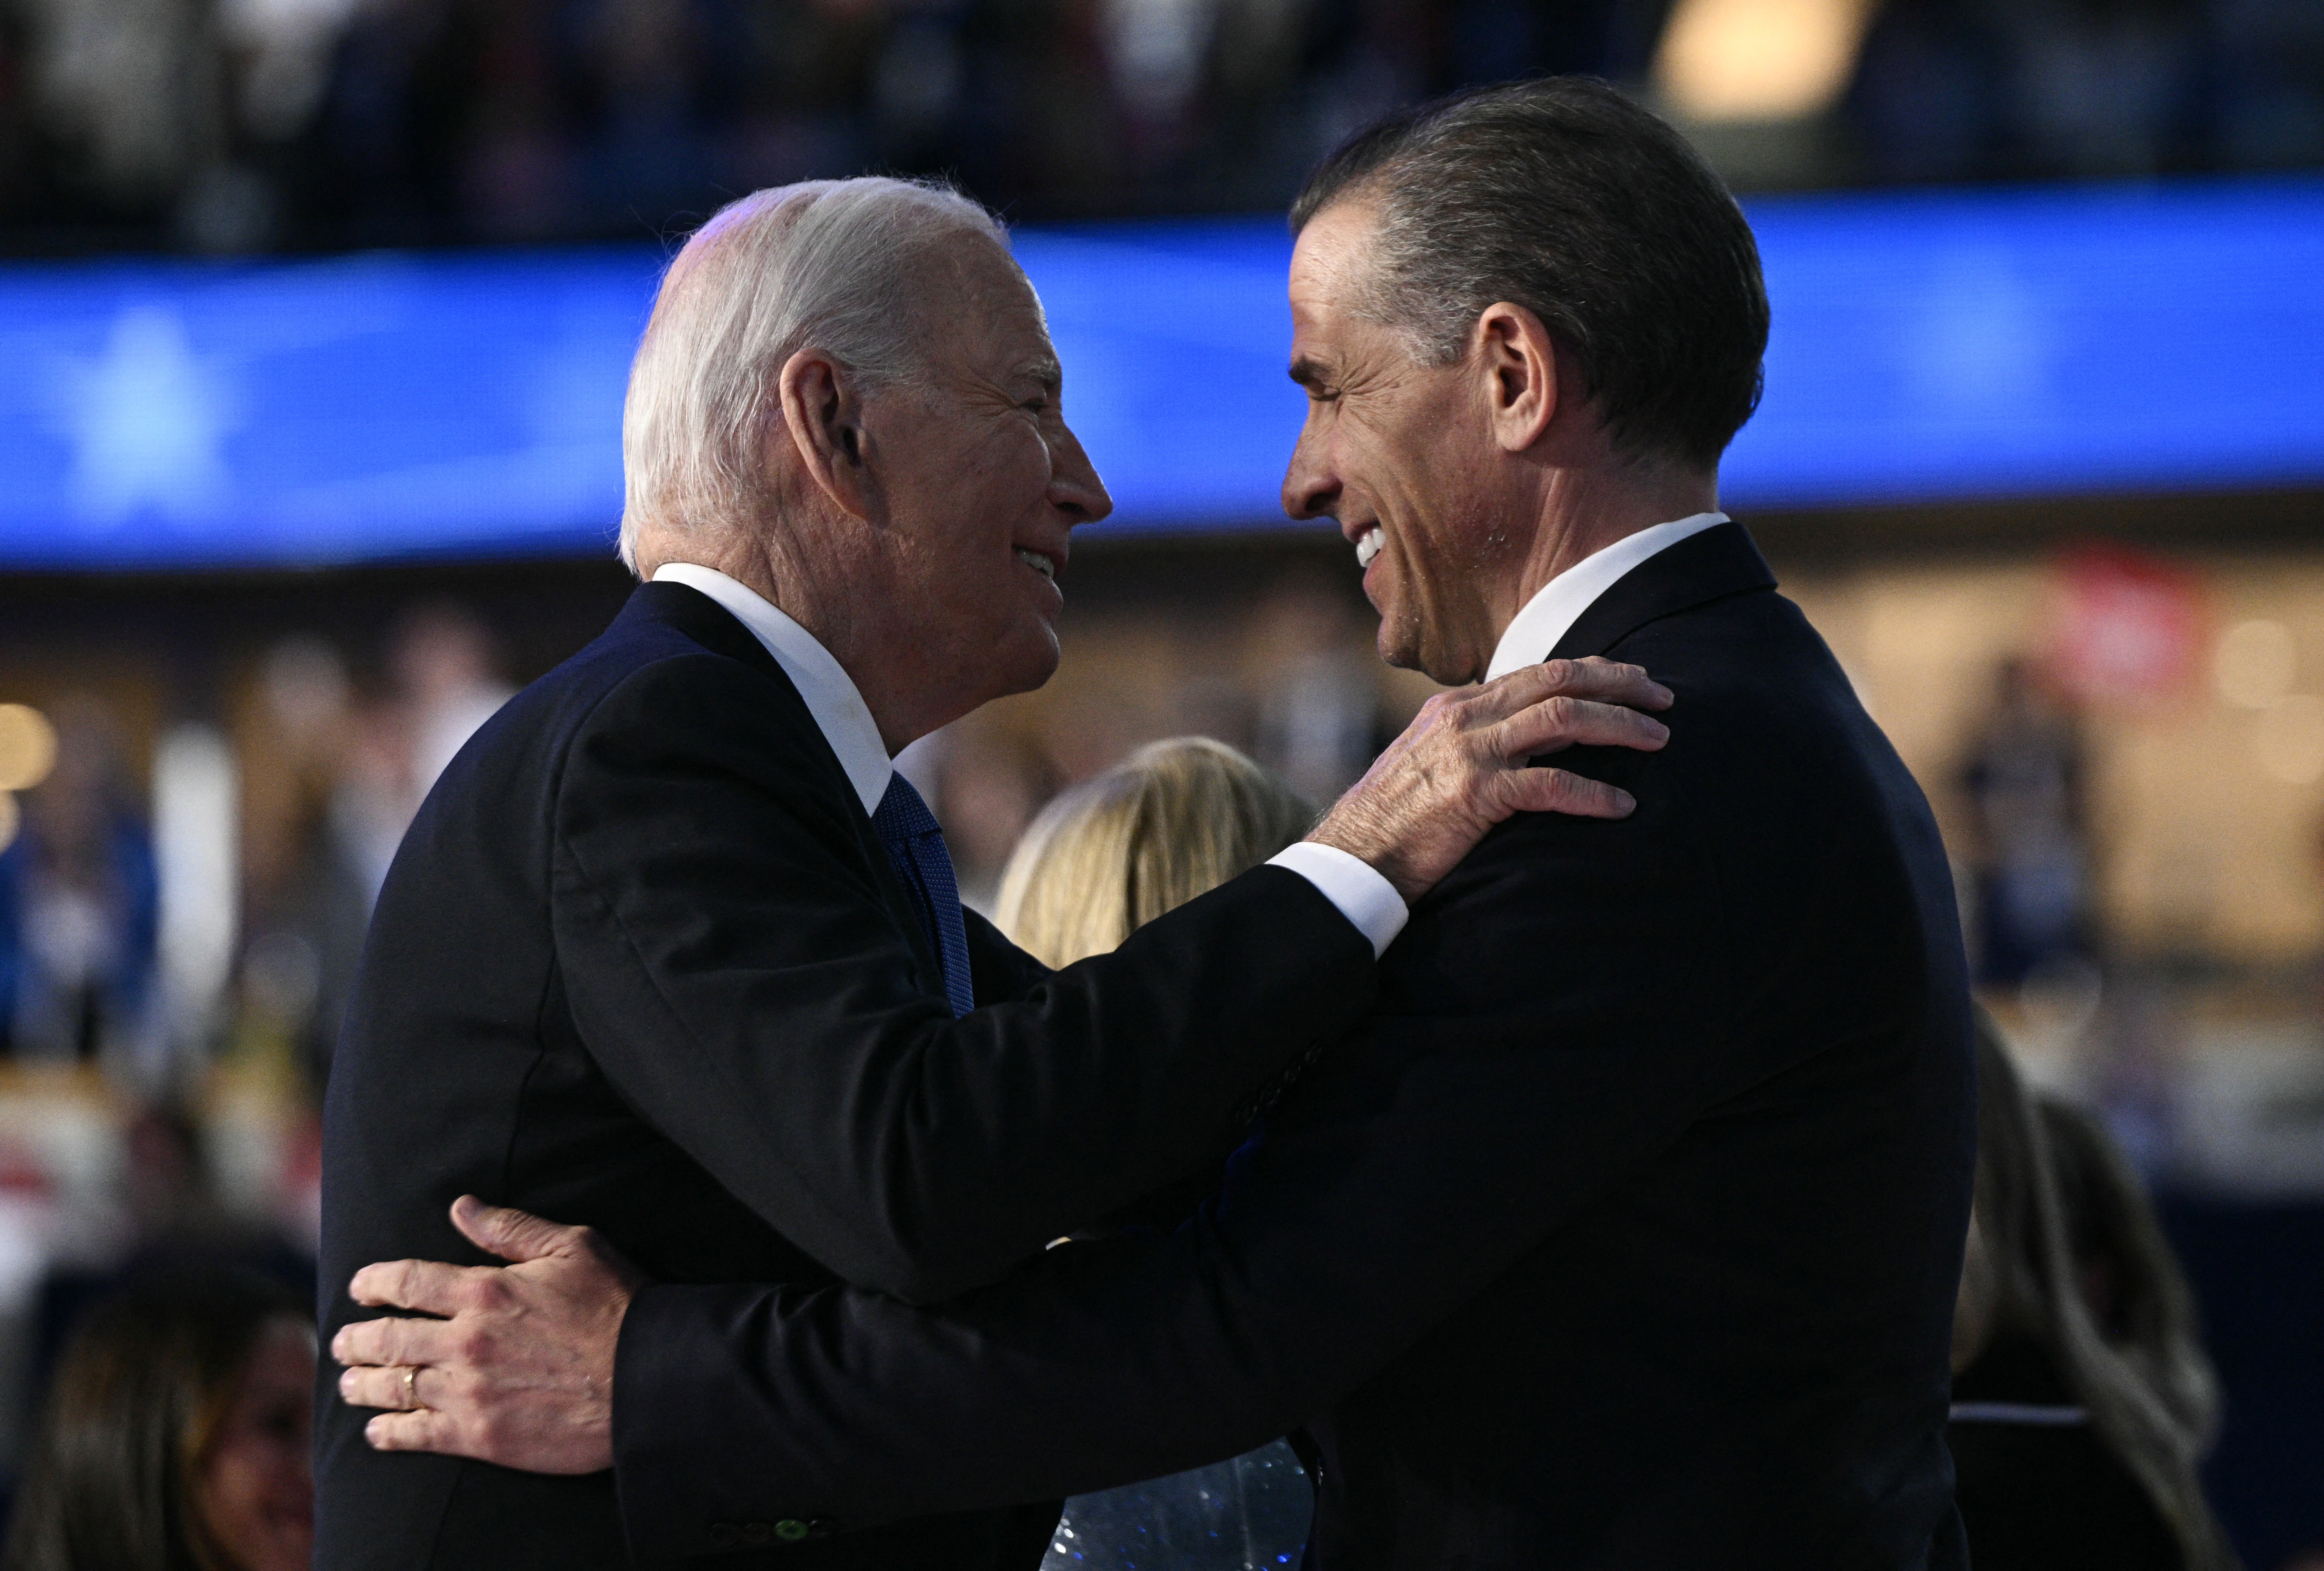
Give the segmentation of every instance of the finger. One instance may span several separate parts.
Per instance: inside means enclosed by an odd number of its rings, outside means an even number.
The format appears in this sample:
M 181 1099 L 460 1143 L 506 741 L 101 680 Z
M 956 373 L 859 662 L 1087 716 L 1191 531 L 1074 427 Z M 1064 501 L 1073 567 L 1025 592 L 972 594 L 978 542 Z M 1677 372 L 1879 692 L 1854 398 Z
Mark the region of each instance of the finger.
M 1671 733 L 1663 723 L 1633 708 L 1560 696 L 1528 707 L 1484 734 L 1484 739 L 1499 757 L 1516 759 L 1573 745 L 1622 746 L 1645 751 L 1657 751 L 1665 744 Z
M 366 1422 L 364 1433 L 373 1448 L 383 1451 L 429 1451 L 458 1455 L 474 1455 L 477 1453 L 461 1446 L 462 1428 L 450 1417 L 439 1411 L 426 1409 L 411 1411 L 381 1413 Z
M 345 1365 L 392 1366 L 409 1364 L 439 1364 L 447 1361 L 455 1349 L 450 1323 L 444 1321 L 390 1317 L 346 1325 L 335 1335 L 330 1348 L 335 1360 Z
M 428 1395 L 435 1372 L 425 1365 L 406 1366 L 357 1367 L 342 1370 L 338 1382 L 339 1393 L 347 1405 L 393 1410 L 406 1410 L 431 1406 Z M 407 1382 L 406 1367 L 413 1369 L 413 1377 Z
M 1480 688 L 1480 712 L 1489 718 L 1499 718 L 1548 697 L 1562 695 L 1650 710 L 1668 708 L 1674 699 L 1671 690 L 1652 679 L 1643 668 L 1595 656 L 1576 660 L 1548 661 L 1511 672 Z
M 454 1266 L 439 1262 L 405 1260 L 368 1265 L 357 1271 L 350 1282 L 349 1294 L 353 1300 L 366 1307 L 393 1307 L 449 1317 L 471 1301 L 476 1278 L 497 1274 L 500 1268 Z
M 456 1227 L 475 1245 L 502 1258 L 519 1263 L 569 1252 L 574 1238 L 581 1230 L 565 1226 L 514 1208 L 488 1206 L 472 1195 L 463 1195 L 451 1205 L 451 1218 Z
M 1499 799 L 1510 811 L 1548 811 L 1596 818 L 1618 819 L 1628 817 L 1637 808 L 1636 799 L 1627 790 L 1560 769 L 1530 768 L 1508 772 L 1499 778 L 1504 782 Z

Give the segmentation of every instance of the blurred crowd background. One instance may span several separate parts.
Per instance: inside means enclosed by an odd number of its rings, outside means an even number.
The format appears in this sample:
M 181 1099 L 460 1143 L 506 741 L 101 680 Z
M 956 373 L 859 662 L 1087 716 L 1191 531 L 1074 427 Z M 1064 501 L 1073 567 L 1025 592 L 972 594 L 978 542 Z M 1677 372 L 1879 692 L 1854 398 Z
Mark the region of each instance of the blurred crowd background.
M 1308 164 L 1350 128 L 1413 96 L 1545 70 L 1590 72 L 1638 84 L 1752 186 L 2041 178 L 2306 167 L 2324 157 L 2324 14 L 2309 0 L 10 0 L 0 10 L 0 240 L 18 249 L 170 245 L 210 252 L 622 236 L 686 227 L 733 193 L 810 176 L 949 170 L 1016 220 L 1267 208 L 1285 203 Z
M 1452 86 L 1552 69 L 1609 75 L 1678 120 L 1741 190 L 2324 169 L 2324 5 L 2301 0 L 0 0 L 0 254 L 40 257 L 668 238 L 742 190 L 807 176 L 945 170 L 1018 221 L 1270 210 L 1334 139 L 1383 107 Z M 2324 490 L 2236 493 L 1787 513 L 1747 518 L 1938 807 L 1982 991 L 2032 1079 L 2099 1114 L 2153 1187 L 2193 1282 L 2227 1398 L 2212 1495 L 2253 1571 L 2324 1558 Z M 226 1258 L 310 1283 L 319 1160 L 314 1113 L 373 894 L 417 803 L 461 742 L 512 691 L 587 642 L 627 592 L 611 560 L 555 558 L 273 572 L 0 575 L 0 1486 L 22 1469 L 45 1374 L 79 1309 L 133 1264 Z M 1058 678 L 917 745 L 904 762 L 940 814 L 970 901 L 989 903 L 1007 854 L 1042 804 L 1156 737 L 1205 734 L 1244 749 L 1322 803 L 1350 782 L 1433 689 L 1380 664 L 1344 545 L 1257 516 L 1246 529 L 1076 542 Z

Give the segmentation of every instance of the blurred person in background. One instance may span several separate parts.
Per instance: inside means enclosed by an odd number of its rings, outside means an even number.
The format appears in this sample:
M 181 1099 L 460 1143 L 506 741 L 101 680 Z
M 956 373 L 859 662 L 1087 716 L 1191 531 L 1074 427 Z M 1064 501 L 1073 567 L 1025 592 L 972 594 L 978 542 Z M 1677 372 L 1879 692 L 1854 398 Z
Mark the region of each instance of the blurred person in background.
M 265 1279 L 217 1268 L 188 1267 L 146 1274 L 92 1310 L 75 1330 L 50 1386 L 30 1469 L 9 1527 L 4 1571 L 308 1571 L 313 1542 L 310 1445 L 314 1335 L 310 1308 L 299 1295 Z
M 55 707 L 56 755 L 51 773 L 24 797 L 22 831 L 0 858 L 0 1026 L 16 1057 L 66 1063 L 144 1054 L 157 1032 L 155 975 L 159 907 L 155 848 L 126 768 L 119 728 L 111 711 L 96 698 L 68 697 Z
M 356 735 L 353 686 L 339 651 L 320 637 L 299 633 L 278 642 L 264 657 L 241 706 L 236 738 L 241 790 L 244 944 L 239 977 L 239 1005 L 231 1049 L 244 1064 L 282 1070 L 310 1093 L 322 1086 L 367 922 L 374 886 L 335 831 L 334 804 L 344 787 Z
M 1351 617 L 1343 586 L 1303 575 L 1286 578 L 1262 605 L 1254 621 L 1255 640 L 1261 647 L 1266 686 L 1259 701 L 1255 752 L 1297 789 L 1315 799 L 1331 799 L 1359 776 L 1383 744 L 1377 665 L 1363 648 L 1361 627 Z
M 1974 1566 L 1980 1571 L 2236 1571 L 2237 1563 L 2203 1495 L 2198 1468 L 2217 1428 L 2218 1386 L 2197 1330 L 2192 1296 L 2135 1172 L 2089 1114 L 2024 1086 L 1991 1017 L 1978 1013 L 1978 1162 L 1976 1197 L 1954 1326 L 1954 1404 L 1948 1436 Z
M 473 615 L 456 605 L 442 603 L 421 605 L 410 612 L 397 631 L 390 655 L 398 700 L 409 709 L 411 744 L 410 791 L 412 812 L 466 741 L 513 695 L 514 689 L 498 674 L 488 633 Z
M 2084 750 L 2075 716 L 2044 685 L 2031 661 L 2012 657 L 1997 670 L 1995 700 L 1971 741 L 1961 777 L 1975 826 L 1971 862 L 1978 879 L 1977 945 L 1980 981 L 2007 986 L 2046 980 L 2063 967 L 2086 965 L 2089 946 L 2089 872 L 2086 829 Z
M 1230 746 L 1202 736 L 1151 743 L 1113 769 L 1055 798 L 1027 829 L 1002 876 L 996 920 L 1010 938 L 1046 965 L 1058 968 L 1116 947 L 1138 928 L 1264 861 L 1301 837 L 1316 815 L 1308 799 Z M 1296 1463 L 1288 1446 L 1278 1441 L 1259 1452 L 1180 1474 L 1067 1501 L 1057 1540 L 1084 1562 L 1164 1554 L 1182 1571 L 1275 1564 L 1300 1552 L 1313 1496 L 1287 1483 Z M 1216 1187 L 1216 1173 L 1202 1171 L 1112 1219 L 1175 1226 Z
M 163 1103 L 128 1108 L 121 1130 L 121 1162 L 117 1189 L 106 1205 L 72 1218 L 60 1230 L 33 1305 L 30 1366 L 36 1386 L 60 1354 L 69 1336 L 92 1306 L 143 1280 L 229 1266 L 254 1273 L 311 1301 L 313 1259 L 286 1236 L 279 1222 L 237 1215 L 218 1191 L 211 1140 L 190 1108 Z
M 471 614 L 449 603 L 415 606 L 398 622 L 388 649 L 389 688 L 385 695 L 355 704 L 349 713 L 330 811 L 331 835 L 338 855 L 357 878 L 367 911 L 417 811 L 453 756 L 513 693 L 495 671 L 489 634 Z
M 1308 799 L 1233 749 L 1207 737 L 1180 737 L 1147 744 L 1111 770 L 1055 798 L 1028 825 L 1001 880 L 996 921 L 1016 944 L 1055 970 L 1117 947 L 1139 927 L 1270 857 L 1303 836 L 1318 814 Z

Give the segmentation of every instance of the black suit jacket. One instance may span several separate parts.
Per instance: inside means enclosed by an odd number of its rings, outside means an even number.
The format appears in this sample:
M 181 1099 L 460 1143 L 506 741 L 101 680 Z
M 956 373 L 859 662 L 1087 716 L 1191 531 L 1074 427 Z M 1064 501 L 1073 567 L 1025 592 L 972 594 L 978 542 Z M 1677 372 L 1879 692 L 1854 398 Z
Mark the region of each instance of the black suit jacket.
M 407 1257 L 483 1262 L 445 1215 L 462 1191 L 600 1230 L 650 1274 L 678 1282 L 855 1282 L 906 1300 L 946 1297 L 997 1278 L 1052 1239 L 1238 1143 L 1259 1106 L 1324 1035 L 1347 1029 L 1373 996 L 1377 969 L 1368 942 L 1303 878 L 1263 867 L 1147 930 L 1120 952 L 1050 975 L 972 913 L 968 925 L 980 1009 L 954 1021 L 927 934 L 831 748 L 782 670 L 734 618 L 689 587 L 646 585 L 602 638 L 513 700 L 461 753 L 420 810 L 385 882 L 327 1100 L 321 1319 L 325 1335 L 360 1315 L 344 1289 L 363 1263 Z M 1036 1565 L 1055 1511 L 973 1511 L 832 1544 L 782 1545 L 776 1520 L 737 1520 L 723 1534 L 623 1533 L 612 1476 L 540 1478 L 446 1457 L 373 1453 L 326 1369 L 318 1397 L 318 1565 L 325 1567 L 588 1567 L 767 1544 L 782 1565 L 969 1568 Z
M 1215 1458 L 1306 1422 L 1320 1488 L 1311 1559 L 1323 1568 L 1908 1568 L 1961 1563 L 1946 1447 L 1949 1328 L 1970 1191 L 1974 1129 L 1968 995 L 1948 866 L 1923 796 L 1739 526 L 1695 535 L 1640 565 L 1583 614 L 1555 653 L 1603 652 L 1641 664 L 1676 692 L 1666 749 L 1559 759 L 1631 790 L 1640 806 L 1625 822 L 1526 815 L 1504 826 L 1421 903 L 1383 966 L 1379 1012 L 1331 1050 L 1231 1161 L 1221 1193 L 1175 1233 L 1061 1247 L 1010 1280 L 928 1314 L 849 1290 L 654 1287 L 635 1300 L 622 1335 L 613 1422 L 624 1493 L 673 1525 L 763 1512 L 815 1513 L 846 1524 L 1105 1486 Z M 662 1425 L 684 1391 L 691 1422 Z

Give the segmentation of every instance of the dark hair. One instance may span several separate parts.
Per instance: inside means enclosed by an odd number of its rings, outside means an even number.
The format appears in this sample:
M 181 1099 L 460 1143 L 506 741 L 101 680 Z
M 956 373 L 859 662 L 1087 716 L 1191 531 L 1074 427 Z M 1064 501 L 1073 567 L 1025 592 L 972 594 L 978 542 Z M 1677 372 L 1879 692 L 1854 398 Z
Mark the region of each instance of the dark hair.
M 1673 128 L 1600 80 L 1561 76 L 1486 88 L 1394 112 L 1352 136 L 1317 166 L 1290 210 L 1294 231 L 1341 199 L 1379 199 L 1377 298 L 1365 312 L 1412 334 L 1423 358 L 1446 365 L 1463 355 L 1479 313 L 1499 300 L 1526 307 L 1572 355 L 1621 452 L 1711 467 L 1757 405 L 1770 317 L 1756 244 L 1743 214 L 1715 175 Z
M 225 1269 L 180 1268 L 152 1271 L 92 1310 L 66 1345 L 42 1417 L 35 1454 L 9 1530 L 5 1571 L 224 1571 L 215 1552 L 204 1543 L 194 1508 L 192 1475 L 268 1323 L 282 1317 L 312 1317 L 304 1298 L 264 1277 Z

